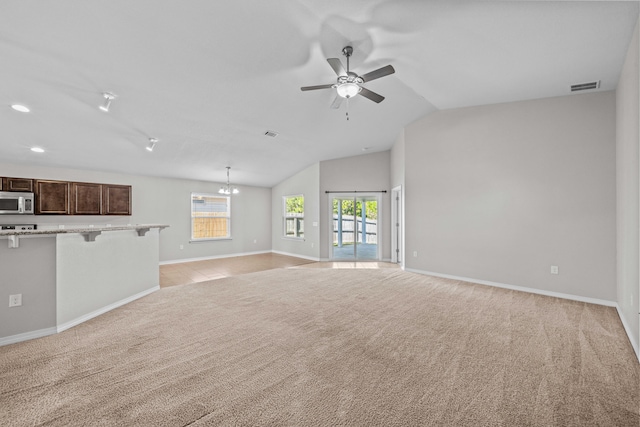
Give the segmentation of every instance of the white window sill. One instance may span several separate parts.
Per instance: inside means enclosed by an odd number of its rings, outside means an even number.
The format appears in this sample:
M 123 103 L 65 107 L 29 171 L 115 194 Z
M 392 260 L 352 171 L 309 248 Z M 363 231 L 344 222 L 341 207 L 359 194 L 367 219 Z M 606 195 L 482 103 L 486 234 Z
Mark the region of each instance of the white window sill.
M 208 242 L 221 241 L 232 240 L 232 238 L 230 237 L 226 237 L 224 238 L 209 238 L 193 240 L 189 240 L 189 243 L 204 243 Z
M 305 240 L 305 238 L 303 237 L 297 237 L 281 236 L 281 239 L 284 240 L 299 241 L 304 242 Z

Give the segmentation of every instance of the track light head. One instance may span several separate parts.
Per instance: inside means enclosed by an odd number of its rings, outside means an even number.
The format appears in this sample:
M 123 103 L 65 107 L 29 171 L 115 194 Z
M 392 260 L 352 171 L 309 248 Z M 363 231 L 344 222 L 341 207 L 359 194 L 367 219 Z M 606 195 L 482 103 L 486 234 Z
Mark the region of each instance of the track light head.
M 147 151 L 152 152 L 155 147 L 155 146 L 158 141 L 158 139 L 156 138 L 149 138 L 149 143 L 146 148 Z
M 107 92 L 103 92 L 103 96 L 105 99 L 102 105 L 99 106 L 99 109 L 105 112 L 109 112 L 109 110 L 111 103 L 116 97 L 113 93 Z

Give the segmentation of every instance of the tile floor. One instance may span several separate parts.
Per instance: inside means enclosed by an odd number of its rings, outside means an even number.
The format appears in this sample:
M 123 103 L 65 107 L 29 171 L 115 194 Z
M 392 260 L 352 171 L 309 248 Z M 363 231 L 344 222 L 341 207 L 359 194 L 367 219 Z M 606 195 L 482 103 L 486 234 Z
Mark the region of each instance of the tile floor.
M 400 268 L 398 264 L 382 262 L 350 262 L 346 261 L 340 262 L 316 262 L 305 259 L 272 253 L 261 254 L 226 258 L 161 265 L 160 270 L 160 286 L 165 287 L 207 281 L 242 274 L 278 268 Z

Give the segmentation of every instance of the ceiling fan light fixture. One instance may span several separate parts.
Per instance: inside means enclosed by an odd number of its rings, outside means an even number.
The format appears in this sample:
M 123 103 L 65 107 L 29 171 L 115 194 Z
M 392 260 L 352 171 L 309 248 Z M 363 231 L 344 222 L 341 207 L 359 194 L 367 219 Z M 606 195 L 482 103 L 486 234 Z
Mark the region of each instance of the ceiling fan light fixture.
M 361 87 L 355 83 L 351 82 L 347 82 L 338 85 L 336 89 L 337 90 L 337 94 L 343 98 L 350 98 L 356 95 L 361 91 Z

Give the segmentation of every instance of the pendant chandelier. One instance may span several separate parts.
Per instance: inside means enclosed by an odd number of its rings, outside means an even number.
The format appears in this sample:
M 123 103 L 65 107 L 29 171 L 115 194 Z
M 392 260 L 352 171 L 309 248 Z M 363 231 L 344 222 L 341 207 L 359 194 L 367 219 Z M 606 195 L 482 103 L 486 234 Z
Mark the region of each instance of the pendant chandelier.
M 219 190 L 219 194 L 229 195 L 232 194 L 238 194 L 239 190 L 235 187 L 231 187 L 230 185 L 229 176 L 230 167 L 228 166 L 226 167 L 227 171 L 227 181 L 226 186 L 221 186 Z

